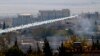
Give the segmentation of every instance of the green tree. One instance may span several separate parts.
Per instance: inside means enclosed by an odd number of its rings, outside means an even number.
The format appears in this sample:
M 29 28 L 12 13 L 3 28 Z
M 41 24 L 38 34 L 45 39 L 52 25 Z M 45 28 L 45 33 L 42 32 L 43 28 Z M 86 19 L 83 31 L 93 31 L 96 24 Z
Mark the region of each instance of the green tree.
M 61 45 L 58 50 L 59 54 L 59 56 L 73 56 L 73 55 L 70 49 L 66 48 L 63 43 L 62 41 Z
M 74 35 L 74 31 L 72 29 L 68 29 L 67 32 L 68 35 Z
M 18 46 L 17 41 L 18 40 L 16 40 L 14 45 L 10 48 L 8 50 L 5 55 L 6 56 L 24 56 L 24 54 Z
M 50 47 L 49 43 L 46 38 L 45 38 L 43 46 L 43 50 L 44 56 L 52 56 L 52 51 Z
M 31 45 L 27 51 L 26 56 L 33 56 L 33 51 Z
M 2 29 L 5 29 L 6 27 L 6 25 L 4 21 L 3 24 Z
M 31 54 L 32 52 L 32 50 L 31 45 L 27 51 L 27 54 Z
M 66 49 L 63 44 L 62 42 L 61 45 L 58 50 L 59 52 L 59 56 L 66 56 Z
M 37 51 L 37 56 L 42 56 L 42 50 L 41 52 L 38 42 L 37 45 L 37 49 L 36 53 Z

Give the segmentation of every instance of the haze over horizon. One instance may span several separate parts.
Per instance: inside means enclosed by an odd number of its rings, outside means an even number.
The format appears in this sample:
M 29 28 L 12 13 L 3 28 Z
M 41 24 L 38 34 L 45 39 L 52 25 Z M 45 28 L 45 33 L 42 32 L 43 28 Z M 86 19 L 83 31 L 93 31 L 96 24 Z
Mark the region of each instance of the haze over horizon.
M 100 12 L 100 6 L 99 8 L 100 2 L 100 0 L 0 0 L 0 15 L 6 15 L 20 13 L 30 13 L 35 14 L 39 11 L 37 10 L 46 10 L 61 9 L 66 9 L 66 8 L 70 9 L 72 13 L 76 13 L 87 12 L 93 12 L 97 11 Z

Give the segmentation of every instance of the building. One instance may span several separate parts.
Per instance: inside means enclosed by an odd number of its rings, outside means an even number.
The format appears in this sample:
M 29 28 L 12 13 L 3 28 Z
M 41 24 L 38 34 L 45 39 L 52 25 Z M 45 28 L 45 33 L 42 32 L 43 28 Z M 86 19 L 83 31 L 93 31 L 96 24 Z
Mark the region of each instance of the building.
M 59 18 L 66 17 L 70 16 L 70 10 L 68 9 L 63 9 L 61 10 L 40 10 L 39 12 L 39 16 L 37 16 L 41 19 L 39 20 L 46 20 Z
M 20 14 L 15 18 L 13 18 L 13 23 L 12 21 L 13 28 L 15 26 L 24 25 L 30 23 L 34 22 L 33 21 L 33 16 L 30 14 Z

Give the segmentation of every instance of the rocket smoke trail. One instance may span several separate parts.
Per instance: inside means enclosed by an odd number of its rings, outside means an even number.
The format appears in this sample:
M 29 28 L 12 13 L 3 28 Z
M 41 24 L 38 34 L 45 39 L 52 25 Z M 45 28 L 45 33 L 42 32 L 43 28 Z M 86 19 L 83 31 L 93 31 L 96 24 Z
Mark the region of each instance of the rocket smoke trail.
M 50 20 L 43 21 L 39 22 L 36 22 L 24 25 L 14 27 L 5 29 L 4 30 L 0 30 L 0 34 L 9 32 L 17 30 L 26 28 L 33 27 L 45 24 L 52 23 L 58 21 L 67 19 L 77 17 L 79 15 L 74 15 L 76 16 L 72 16 L 61 18 Z

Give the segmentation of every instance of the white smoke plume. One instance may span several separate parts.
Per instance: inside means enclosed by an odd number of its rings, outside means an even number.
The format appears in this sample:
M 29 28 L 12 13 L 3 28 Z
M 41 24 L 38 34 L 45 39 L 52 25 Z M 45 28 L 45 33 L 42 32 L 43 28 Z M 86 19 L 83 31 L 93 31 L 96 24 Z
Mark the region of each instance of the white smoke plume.
M 50 45 L 53 49 L 57 49 L 61 44 L 62 42 L 67 40 L 67 38 L 63 36 L 58 36 L 54 35 L 56 36 L 48 36 L 47 39 L 49 41 Z
M 80 15 L 77 19 L 77 24 L 76 24 L 72 27 L 74 31 L 76 34 L 81 36 L 84 35 L 93 35 L 94 33 L 93 28 L 94 30 L 94 20 L 93 19 L 85 18 L 81 16 Z
M 79 16 L 77 15 L 73 16 L 72 16 L 61 18 L 50 20 L 39 22 L 32 23 L 24 25 L 14 27 L 5 29 L 4 30 L 0 30 L 0 34 L 9 32 L 17 30 L 26 28 L 33 27 L 45 24 L 52 23 L 57 21 L 64 20 L 69 18 L 73 18 Z

